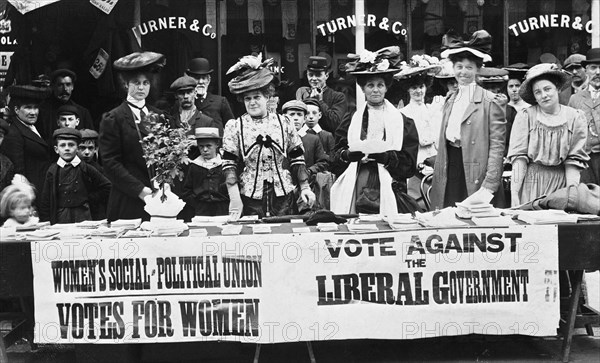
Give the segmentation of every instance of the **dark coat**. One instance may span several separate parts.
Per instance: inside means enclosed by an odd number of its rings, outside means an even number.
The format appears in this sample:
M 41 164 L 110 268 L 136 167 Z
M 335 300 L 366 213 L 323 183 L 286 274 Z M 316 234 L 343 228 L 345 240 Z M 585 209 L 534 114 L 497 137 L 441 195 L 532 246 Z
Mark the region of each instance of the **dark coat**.
M 225 180 L 225 176 L 222 171 L 222 165 L 211 169 L 205 168 L 191 162 L 185 177 L 182 199 L 194 210 L 193 215 L 224 215 L 228 214 L 229 196 Z
M 301 137 L 304 148 L 304 157 L 307 169 L 313 174 L 324 171 L 328 169 L 328 156 L 325 152 L 322 144 L 318 136 L 313 134 L 308 133 Z
M 137 132 L 133 114 L 126 102 L 104 114 L 100 123 L 99 144 L 99 149 L 105 174 L 112 184 L 107 209 L 107 220 L 112 221 L 119 219 L 130 219 L 141 218 L 148 221 L 150 217 L 144 210 L 145 203 L 138 196 L 146 186 L 151 188 L 150 178 Z M 150 112 L 160 113 L 159 110 L 151 106 L 146 106 Z M 145 136 L 144 130 L 140 126 L 140 132 Z
M 96 130 L 90 113 L 88 109 L 76 103 L 72 100 L 67 101 L 67 103 L 63 103 L 61 102 L 53 96 L 40 103 L 40 108 L 38 120 L 36 127 L 44 140 L 51 140 L 54 130 L 58 129 L 57 118 L 57 112 L 59 107 L 66 104 L 76 106 L 78 108 L 80 115 L 80 122 L 76 129 L 91 129 Z
M 98 215 L 97 206 L 102 204 L 109 196 L 111 188 L 111 182 L 95 168 L 90 166 L 83 161 L 76 167 L 80 169 L 85 189 L 84 193 L 86 194 L 92 216 Z M 58 195 L 60 167 L 55 163 L 49 167 L 46 177 L 43 191 L 41 197 L 39 215 L 41 221 L 48 221 L 52 224 L 58 223 Z
M 345 95 L 330 88 L 326 87 L 323 92 L 322 98 L 319 102 L 320 109 L 322 113 L 322 117 L 319 121 L 319 125 L 325 130 L 330 132 L 333 134 L 341 123 L 347 112 L 347 101 Z M 301 100 L 307 98 L 311 91 L 309 87 L 301 87 L 297 90 L 296 99 Z
M 41 193 L 47 171 L 52 162 L 56 161 L 57 156 L 51 147 L 39 136 L 15 117 L 12 117 L 9 131 L 0 147 L 0 151 L 10 159 L 14 166 L 14 173 L 24 175 L 29 182 L 33 184 L 37 193 Z
M 317 134 L 323 146 L 323 148 L 325 152 L 328 156 L 331 156 L 334 150 L 335 146 L 335 141 L 334 137 L 332 133 L 324 130 L 323 130 Z
M 202 127 L 218 127 L 222 136 L 223 125 L 216 121 L 211 117 L 205 114 L 201 111 L 197 109 L 193 116 L 192 116 L 188 122 L 190 129 L 188 133 L 190 135 L 194 135 L 195 128 Z M 171 111 L 171 118 L 170 116 L 171 127 L 181 128 L 182 126 L 178 105 L 176 104 Z
M 226 98 L 221 96 L 215 95 L 208 92 L 206 97 L 201 103 L 198 98 L 196 101 L 196 107 L 206 115 L 210 117 L 215 121 L 220 124 L 220 129 L 222 129 L 227 121 L 234 118 L 234 116 L 230 106 Z
M 14 176 L 14 166 L 10 159 L 4 155 L 0 153 L 0 192 L 9 185 L 10 185 Z

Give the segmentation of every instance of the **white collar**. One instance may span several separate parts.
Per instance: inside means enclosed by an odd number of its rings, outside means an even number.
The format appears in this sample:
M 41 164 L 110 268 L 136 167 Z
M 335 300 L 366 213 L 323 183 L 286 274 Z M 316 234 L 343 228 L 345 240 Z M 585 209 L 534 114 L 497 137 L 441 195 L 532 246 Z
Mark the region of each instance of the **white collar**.
M 300 130 L 299 129 L 298 133 L 301 137 L 305 136 L 307 132 L 310 129 L 305 123 Z M 317 134 L 318 134 L 322 131 L 323 131 L 319 124 L 318 123 L 311 129 Z
M 146 107 L 145 100 L 139 101 L 128 95 L 126 99 L 127 102 L 135 106 L 139 109 Z
M 220 154 L 217 154 L 215 158 L 208 160 L 205 159 L 201 156 L 199 156 L 193 160 L 191 162 L 201 167 L 203 167 L 207 169 L 211 169 L 219 166 L 222 164 L 222 160 Z
M 74 159 L 69 163 L 75 167 L 76 167 L 81 163 L 81 159 L 76 155 Z M 62 168 L 63 168 L 68 164 L 64 159 L 60 158 L 59 158 L 57 162 L 57 165 Z
M 600 89 L 596 89 L 591 85 L 588 86 L 588 92 L 589 90 L 590 94 L 592 94 L 600 92 Z

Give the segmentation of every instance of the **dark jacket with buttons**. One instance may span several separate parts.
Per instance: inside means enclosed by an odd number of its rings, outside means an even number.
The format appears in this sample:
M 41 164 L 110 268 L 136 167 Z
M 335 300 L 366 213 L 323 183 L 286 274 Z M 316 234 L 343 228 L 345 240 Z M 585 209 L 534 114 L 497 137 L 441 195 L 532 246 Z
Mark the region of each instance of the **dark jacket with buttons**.
M 74 169 L 78 169 L 79 176 L 74 183 L 79 184 L 78 180 L 82 181 L 83 185 L 75 185 L 70 187 L 72 196 L 74 199 L 86 200 L 89 205 L 92 216 L 98 213 L 96 210 L 99 205 L 103 205 L 103 201 L 107 199 L 109 195 L 111 187 L 110 181 L 95 168 L 90 166 L 83 161 Z M 41 221 L 49 221 L 53 224 L 62 222 L 58 220 L 59 197 L 60 179 L 60 168 L 55 162 L 48 170 L 40 202 L 39 216 Z
M 234 116 L 228 101 L 225 97 L 220 96 L 209 93 L 207 95 L 201 102 L 198 98 L 195 103 L 197 108 L 201 111 L 206 115 L 210 117 L 220 125 L 220 129 L 223 129 L 225 124 L 230 120 L 234 118 Z

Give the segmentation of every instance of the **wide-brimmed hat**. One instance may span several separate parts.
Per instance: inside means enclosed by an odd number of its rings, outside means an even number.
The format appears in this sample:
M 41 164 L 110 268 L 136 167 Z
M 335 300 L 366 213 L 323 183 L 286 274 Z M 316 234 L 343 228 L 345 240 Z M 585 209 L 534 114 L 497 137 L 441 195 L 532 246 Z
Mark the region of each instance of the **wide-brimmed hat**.
M 523 81 L 525 77 L 526 72 L 528 71 L 530 67 L 529 65 L 525 63 L 520 62 L 518 63 L 511 64 L 502 68 L 509 72 L 508 77 L 510 79 L 518 79 L 519 81 Z
M 394 74 L 394 78 L 400 80 L 405 80 L 419 75 L 423 75 L 432 76 L 436 74 L 441 70 L 442 66 L 438 58 L 424 54 L 422 55 L 414 55 L 407 64 L 404 60 L 400 65 L 401 72 Z
M 447 59 L 444 59 L 440 62 L 441 68 L 439 72 L 434 75 L 435 79 L 436 78 L 442 79 L 455 78 L 455 75 L 452 62 L 446 58 Z
M 500 68 L 488 67 L 484 67 L 479 70 L 478 75 L 478 80 L 483 83 L 502 83 L 508 81 L 508 77 L 509 71 Z
M 591 64 L 600 64 L 600 48 L 592 48 L 587 52 L 586 57 L 585 61 L 581 61 L 581 65 L 585 67 L 586 65 Z
M 563 69 L 567 70 L 568 71 L 573 67 L 578 66 L 582 66 L 582 61 L 586 61 L 586 56 L 581 54 L 575 53 L 566 58 L 564 62 Z
M 215 127 L 199 127 L 194 129 L 194 135 L 195 139 L 219 139 L 223 138 L 220 135 L 219 128 Z
M 173 91 L 191 90 L 196 88 L 198 81 L 194 78 L 190 76 L 186 75 L 176 79 L 171 85 L 170 88 Z
M 58 77 L 70 77 L 74 83 L 77 79 L 76 73 L 68 69 L 58 69 L 50 73 L 49 78 L 49 79 L 52 84 L 56 79 Z
M 355 75 L 367 75 L 382 74 L 398 72 L 399 70 L 396 66 L 401 62 L 402 54 L 398 46 L 392 46 L 383 48 L 373 52 L 364 49 L 360 54 L 348 54 L 348 58 L 353 59 L 354 60 L 345 64 L 346 72 Z
M 441 57 L 446 58 L 450 55 L 465 52 L 469 52 L 475 56 L 482 59 L 483 62 L 491 62 L 492 60 L 491 56 L 490 56 L 492 44 L 492 37 L 486 30 L 479 30 L 473 33 L 470 40 L 466 41 L 456 32 L 454 30 L 450 30 L 443 36 L 441 49 L 442 49 Z
M 166 60 L 165 56 L 159 53 L 146 51 L 144 52 L 135 52 L 120 58 L 114 61 L 113 65 L 116 70 L 123 71 L 128 71 L 145 70 L 155 72 L 161 69 L 166 64 Z
M 9 87 L 8 91 L 11 98 L 14 99 L 24 99 L 30 101 L 34 103 L 41 103 L 41 101 L 49 96 L 49 92 L 48 88 L 43 88 L 37 87 L 30 85 L 14 85 Z
M 232 73 L 236 75 L 228 84 L 231 93 L 236 94 L 241 94 L 250 91 L 259 89 L 266 86 L 272 82 L 274 78 L 273 74 L 267 67 L 273 62 L 272 58 L 262 61 L 262 52 L 258 56 L 248 55 L 241 58 L 237 63 L 230 67 L 226 74 L 230 74 Z
M 66 105 L 61 105 L 57 110 L 57 114 L 58 116 L 63 115 L 73 115 L 77 118 L 80 118 L 80 112 L 77 106 L 70 104 L 64 104 Z
M 297 100 L 293 100 L 286 102 L 282 107 L 282 112 L 286 112 L 288 110 L 293 110 L 291 109 L 307 112 L 307 108 L 305 103 L 303 101 Z
M 519 91 L 521 98 L 526 102 L 532 105 L 537 104 L 532 89 L 533 82 L 542 76 L 548 76 L 557 82 L 556 87 L 560 90 L 568 80 L 568 75 L 559 69 L 558 65 L 554 63 L 543 63 L 534 66 L 527 72 L 525 81 L 522 84 Z
M 188 66 L 186 70 L 186 74 L 190 76 L 199 76 L 208 74 L 212 74 L 213 70 L 210 66 L 208 59 L 204 58 L 195 58 L 189 61 Z

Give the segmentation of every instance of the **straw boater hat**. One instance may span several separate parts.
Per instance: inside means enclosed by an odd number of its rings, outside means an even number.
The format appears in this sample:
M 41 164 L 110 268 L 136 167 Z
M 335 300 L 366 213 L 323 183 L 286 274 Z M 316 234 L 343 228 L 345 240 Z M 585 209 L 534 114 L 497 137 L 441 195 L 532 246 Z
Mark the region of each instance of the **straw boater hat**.
M 119 71 L 135 71 L 139 70 L 152 72 L 156 72 L 162 68 L 167 62 L 163 54 L 147 51 L 145 52 L 135 52 L 120 58 L 113 63 L 114 68 Z
M 400 80 L 405 80 L 419 75 L 423 75 L 432 76 L 436 74 L 441 70 L 442 66 L 438 58 L 424 54 L 422 55 L 414 55 L 408 63 L 403 61 L 400 67 L 401 71 L 395 74 L 394 73 L 394 78 Z
M 226 74 L 231 74 L 232 72 L 235 76 L 228 84 L 231 93 L 236 94 L 241 94 L 250 91 L 259 89 L 266 86 L 272 82 L 274 78 L 272 73 L 267 67 L 273 62 L 272 58 L 262 61 L 262 52 L 258 56 L 248 55 L 241 58 L 237 63 L 230 67 Z
M 214 127 L 197 127 L 199 128 L 195 128 L 195 132 L 194 133 L 195 139 L 221 139 L 220 133 L 218 128 Z
M 519 93 L 522 99 L 526 102 L 532 105 L 537 104 L 532 90 L 533 82 L 542 76 L 548 77 L 554 80 L 559 90 L 561 89 L 568 80 L 568 75 L 559 69 L 558 65 L 551 63 L 543 63 L 534 66 L 527 72 L 525 81 L 521 85 Z
M 384 74 L 398 72 L 399 70 L 397 67 L 401 60 L 402 55 L 398 46 L 391 46 L 389 47 L 382 48 L 374 52 L 364 50 L 359 54 L 348 54 L 348 58 L 353 59 L 353 61 L 346 63 L 345 67 L 347 72 L 356 76 L 367 75 Z
M 478 76 L 478 80 L 483 83 L 502 83 L 508 81 L 508 77 L 509 71 L 500 68 L 488 67 L 484 67 L 479 70 Z
M 453 30 L 449 30 L 443 37 L 441 50 L 442 49 L 441 57 L 446 58 L 451 55 L 463 52 L 469 52 L 475 56 L 482 59 L 484 63 L 493 61 L 490 55 L 492 43 L 492 37 L 486 30 L 479 30 L 474 33 L 469 41 L 464 41 L 460 35 Z

